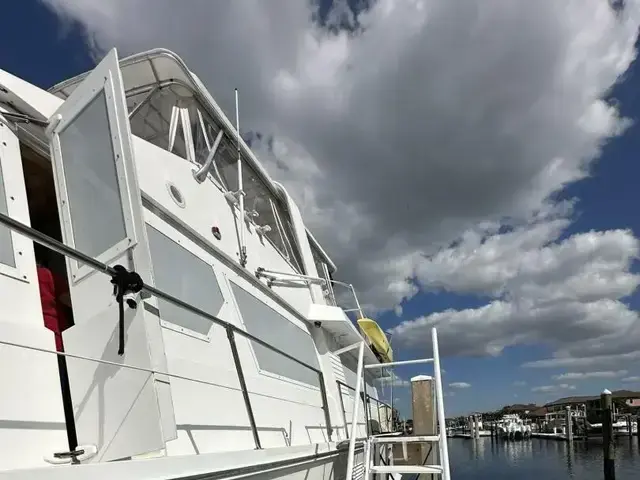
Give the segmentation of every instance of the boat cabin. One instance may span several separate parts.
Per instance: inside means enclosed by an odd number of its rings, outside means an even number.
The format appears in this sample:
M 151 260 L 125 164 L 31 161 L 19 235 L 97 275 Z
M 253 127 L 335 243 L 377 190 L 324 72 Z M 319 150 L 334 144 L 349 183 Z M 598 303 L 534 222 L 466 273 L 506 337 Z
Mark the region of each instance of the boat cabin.
M 151 456 L 174 456 L 331 443 L 346 439 L 356 379 L 355 353 L 333 354 L 363 338 L 338 302 L 334 291 L 336 266 L 306 227 L 297 206 L 284 187 L 272 180 L 196 75 L 172 52 L 158 49 L 119 60 L 114 49 L 92 70 L 45 91 L 0 69 L 0 213 L 20 225 L 0 225 L 0 375 L 4 393 L 0 397 L 0 443 L 3 447 L 0 471 L 74 461 L 66 452 L 83 448 L 82 464 Z M 54 334 L 44 326 L 36 260 L 65 281 L 70 296 L 69 325 L 61 332 L 65 355 L 57 357 Z M 137 274 L 151 289 L 132 293 L 120 314 L 109 269 L 117 265 Z M 376 379 L 386 373 L 376 368 L 365 375 L 369 406 L 360 420 L 363 435 L 365 423 L 390 409 L 377 400 Z M 56 248 L 42 260 L 36 257 L 35 238 L 53 239 L 69 249 Z M 365 363 L 380 362 L 368 346 L 364 354 Z M 383 333 L 376 331 L 377 344 L 384 344 Z

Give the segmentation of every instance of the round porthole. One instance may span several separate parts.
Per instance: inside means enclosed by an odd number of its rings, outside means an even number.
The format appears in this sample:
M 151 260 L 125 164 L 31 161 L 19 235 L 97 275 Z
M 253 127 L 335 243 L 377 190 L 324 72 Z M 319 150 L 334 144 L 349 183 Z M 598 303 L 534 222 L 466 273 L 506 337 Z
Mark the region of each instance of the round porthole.
M 183 196 L 179 189 L 172 183 L 171 182 L 167 182 L 167 187 L 170 195 L 172 199 L 176 204 L 182 208 L 186 207 L 185 206 L 185 201 Z

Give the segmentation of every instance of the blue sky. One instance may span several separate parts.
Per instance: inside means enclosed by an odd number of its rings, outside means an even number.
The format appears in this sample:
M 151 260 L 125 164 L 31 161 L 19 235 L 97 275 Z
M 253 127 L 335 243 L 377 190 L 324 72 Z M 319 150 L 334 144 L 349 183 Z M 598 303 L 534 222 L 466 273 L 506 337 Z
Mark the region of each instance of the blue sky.
M 638 193 L 637 185 L 640 174 L 640 164 L 637 160 L 640 142 L 640 68 L 635 61 L 623 79 L 609 95 L 618 102 L 622 114 L 635 122 L 623 135 L 605 146 L 598 161 L 592 164 L 590 177 L 571 184 L 559 194 L 559 198 L 578 198 L 578 202 L 571 223 L 560 238 L 567 238 L 576 233 L 598 230 L 631 228 L 636 236 L 640 236 L 640 223 L 637 212 Z M 553 384 L 552 375 L 565 373 L 567 369 L 542 369 L 522 368 L 523 363 L 550 357 L 554 348 L 540 344 L 509 346 L 498 357 L 448 357 L 443 360 L 445 383 L 464 382 L 471 384 L 470 388 L 446 390 L 455 394 L 447 397 L 446 411 L 451 414 L 496 408 L 509 403 L 547 402 L 561 396 L 577 394 L 596 394 L 604 388 L 640 387 L 636 385 L 622 384 L 620 379 L 606 379 L 584 380 L 573 383 L 575 388 L 565 393 L 560 392 L 540 393 L 531 391 L 531 387 Z M 6 18 L 12 18 L 0 30 L 0 67 L 44 88 L 93 67 L 94 61 L 79 25 L 67 22 L 61 23 L 57 16 L 39 2 L 31 1 L 12 2 L 4 11 Z M 449 309 L 477 308 L 487 303 L 487 298 L 449 292 L 420 293 L 402 304 L 403 312 L 400 319 L 392 310 L 378 317 L 384 329 L 393 327 L 401 320 L 414 318 Z M 422 353 L 414 346 L 410 348 L 396 345 L 395 349 L 398 359 L 413 358 Z M 396 372 L 405 379 L 420 373 L 428 373 L 428 369 L 406 367 Z M 632 310 L 637 310 L 640 300 L 639 294 L 635 293 L 625 300 Z M 517 381 L 525 381 L 527 386 L 514 386 Z M 636 375 L 632 365 L 629 369 L 628 376 Z M 633 272 L 640 272 L 637 262 L 632 268 Z M 32 34 L 23 34 L 27 24 Z M 423 355 L 430 355 L 427 344 Z

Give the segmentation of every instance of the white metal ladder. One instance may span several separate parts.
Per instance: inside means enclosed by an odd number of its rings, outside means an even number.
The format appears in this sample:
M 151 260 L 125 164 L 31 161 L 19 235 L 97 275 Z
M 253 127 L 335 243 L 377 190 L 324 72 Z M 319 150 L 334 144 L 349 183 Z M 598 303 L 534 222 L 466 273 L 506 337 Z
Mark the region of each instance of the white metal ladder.
M 359 347 L 357 374 L 354 398 L 347 465 L 347 480 L 353 480 L 353 475 L 356 438 L 357 434 L 356 429 L 358 416 L 359 398 L 362 387 L 363 369 L 369 369 L 390 367 L 400 365 L 429 363 L 433 362 L 434 368 L 437 419 L 436 426 L 436 435 L 424 436 L 393 436 L 387 437 L 368 435 L 364 442 L 364 480 L 372 480 L 374 474 L 432 474 L 441 475 L 442 480 L 450 480 L 450 472 L 444 408 L 438 342 L 436 329 L 432 327 L 433 358 L 420 359 L 380 364 L 363 365 L 364 342 L 360 342 L 340 350 L 340 353 Z M 402 443 L 406 458 L 406 444 L 411 443 L 429 443 L 431 442 L 438 443 L 439 464 L 431 465 L 393 465 L 393 460 L 387 465 L 377 465 L 374 454 L 377 446 L 385 445 L 384 449 L 390 446 L 393 453 L 393 444 Z

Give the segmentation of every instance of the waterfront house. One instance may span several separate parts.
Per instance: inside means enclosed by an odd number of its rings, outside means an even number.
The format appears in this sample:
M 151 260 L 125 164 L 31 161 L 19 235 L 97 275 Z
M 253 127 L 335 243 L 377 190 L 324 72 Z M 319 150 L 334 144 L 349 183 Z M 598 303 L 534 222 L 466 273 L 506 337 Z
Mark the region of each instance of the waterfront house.
M 612 391 L 612 399 L 614 415 L 627 413 L 636 414 L 640 412 L 640 392 L 625 390 Z M 599 395 L 593 397 L 587 401 L 587 415 L 590 422 L 600 422 L 600 418 L 602 410 L 601 399 Z
M 594 395 L 590 396 L 580 396 L 564 397 L 544 405 L 547 411 L 545 418 L 546 422 L 557 422 L 564 421 L 566 408 L 568 405 L 573 412 L 574 416 L 586 416 L 590 423 L 596 423 L 600 422 L 601 408 L 601 402 L 600 395 Z M 612 392 L 613 408 L 614 415 L 621 413 L 637 413 L 640 409 L 640 392 L 636 392 L 627 390 L 617 390 Z

